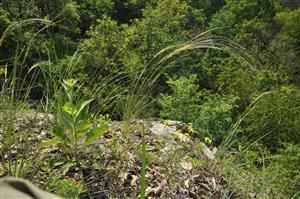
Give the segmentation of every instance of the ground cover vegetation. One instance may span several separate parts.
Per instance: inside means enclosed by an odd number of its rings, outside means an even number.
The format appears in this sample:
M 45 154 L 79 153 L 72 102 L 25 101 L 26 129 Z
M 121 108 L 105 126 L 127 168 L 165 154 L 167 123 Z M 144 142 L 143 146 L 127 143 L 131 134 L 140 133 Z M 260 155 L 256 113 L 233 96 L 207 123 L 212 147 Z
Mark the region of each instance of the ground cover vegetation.
M 1 177 L 12 176 L 28 179 L 43 189 L 67 198 L 267 198 L 300 198 L 300 4 L 297 0 L 147 0 L 1 0 L 0 5 L 0 172 Z M 171 121 L 178 121 L 171 139 L 163 136 L 152 135 L 150 129 L 154 120 L 159 120 L 168 129 L 172 129 Z M 216 147 L 217 151 L 212 160 L 201 153 L 204 143 L 212 149 Z

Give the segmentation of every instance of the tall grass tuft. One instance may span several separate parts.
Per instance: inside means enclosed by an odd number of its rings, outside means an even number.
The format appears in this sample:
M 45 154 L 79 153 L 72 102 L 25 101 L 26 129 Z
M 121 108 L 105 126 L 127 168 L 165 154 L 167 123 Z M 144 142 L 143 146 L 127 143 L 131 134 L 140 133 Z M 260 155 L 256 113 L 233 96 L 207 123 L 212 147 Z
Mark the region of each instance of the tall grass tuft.
M 31 51 L 33 42 L 38 34 L 53 24 L 51 21 L 40 19 L 30 19 L 16 22 L 8 26 L 0 38 L 0 48 L 4 45 L 7 38 L 15 31 L 25 26 L 40 23 L 43 25 L 28 42 L 26 46 L 20 47 L 18 44 L 15 50 L 13 59 L 8 61 L 4 66 L 0 66 L 0 116 L 1 150 L 0 148 L 1 156 L 1 163 L 8 176 L 23 177 L 27 174 L 26 168 L 28 164 L 29 143 L 28 142 L 29 132 L 22 132 L 22 142 L 16 137 L 15 130 L 16 122 L 20 114 L 27 106 L 30 92 L 35 85 L 35 82 L 38 74 L 36 73 L 29 74 L 25 65 L 25 63 L 28 57 L 28 53 Z M 18 154 L 14 157 L 9 157 L 5 159 L 5 153 L 9 153 L 9 152 L 15 144 L 18 148 Z

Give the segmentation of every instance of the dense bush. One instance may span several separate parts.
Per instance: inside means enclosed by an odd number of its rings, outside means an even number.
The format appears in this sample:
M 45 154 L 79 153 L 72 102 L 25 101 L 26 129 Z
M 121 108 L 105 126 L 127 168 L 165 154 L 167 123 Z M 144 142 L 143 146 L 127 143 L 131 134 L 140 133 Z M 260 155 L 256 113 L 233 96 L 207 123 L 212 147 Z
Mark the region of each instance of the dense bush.
M 243 134 L 247 139 L 252 141 L 257 140 L 262 143 L 269 148 L 273 150 L 277 149 L 284 142 L 299 144 L 300 142 L 300 122 L 299 118 L 300 110 L 300 93 L 299 89 L 292 87 L 282 87 L 272 91 L 268 94 L 262 97 L 257 103 L 254 108 L 249 114 L 246 118 L 243 124 Z
M 200 90 L 195 83 L 196 76 L 193 75 L 188 78 L 184 77 L 181 77 L 177 79 L 169 79 L 167 82 L 171 89 L 171 93 L 168 95 L 162 94 L 161 98 L 159 101 L 162 108 L 160 115 L 165 118 L 182 121 L 188 123 L 192 123 L 196 131 L 207 136 L 211 137 L 215 144 L 220 144 L 220 143 L 232 124 L 232 113 L 234 106 L 236 98 L 233 96 L 222 96 L 218 94 L 213 94 L 212 92 L 205 90 Z

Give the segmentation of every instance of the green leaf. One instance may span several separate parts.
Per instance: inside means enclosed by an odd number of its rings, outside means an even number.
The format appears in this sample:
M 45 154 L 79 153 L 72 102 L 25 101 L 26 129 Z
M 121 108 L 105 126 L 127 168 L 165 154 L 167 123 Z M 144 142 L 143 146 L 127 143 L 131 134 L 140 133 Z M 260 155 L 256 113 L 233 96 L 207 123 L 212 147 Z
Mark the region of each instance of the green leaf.
M 85 145 L 89 145 L 90 144 L 94 141 L 100 136 L 104 134 L 108 129 L 108 126 L 103 126 L 96 128 L 92 129 L 88 135 L 87 136 L 85 143 Z
M 62 126 L 56 125 L 53 127 L 53 132 L 56 137 L 65 142 L 69 142 L 70 140 L 67 135 L 64 128 Z
M 76 113 L 76 109 L 70 102 L 66 102 L 62 108 L 62 110 L 70 115 L 74 115 Z
M 73 127 L 74 126 L 72 117 L 66 112 L 62 111 L 64 112 L 60 112 L 58 115 L 58 117 L 63 126 L 64 126 L 69 129 L 72 129 Z
M 55 168 L 57 167 L 65 164 L 65 161 L 57 161 L 59 162 L 55 162 L 53 165 L 54 169 Z
M 60 143 L 61 142 L 55 139 L 50 139 L 52 140 L 43 141 L 40 143 L 39 144 L 40 146 L 45 147 L 56 145 Z
M 81 120 L 86 120 L 88 116 L 88 106 L 91 102 L 93 100 L 86 100 L 88 101 L 84 101 L 80 106 L 80 107 L 75 116 L 75 121 L 77 122 Z
M 87 132 L 92 126 L 93 125 L 86 121 L 81 121 L 75 125 L 75 131 L 77 135 L 78 136 L 79 136 Z
M 77 80 L 75 79 L 66 79 L 68 80 L 63 80 L 63 86 L 68 89 L 70 89 L 74 87 L 77 82 Z

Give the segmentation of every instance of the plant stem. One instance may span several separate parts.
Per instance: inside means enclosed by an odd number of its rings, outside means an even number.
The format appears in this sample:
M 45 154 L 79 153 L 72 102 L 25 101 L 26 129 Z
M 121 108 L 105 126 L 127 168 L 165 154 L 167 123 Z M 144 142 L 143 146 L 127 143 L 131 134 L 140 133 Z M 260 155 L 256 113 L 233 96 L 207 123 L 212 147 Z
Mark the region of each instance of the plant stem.
M 141 199 L 145 199 L 146 180 L 145 178 L 146 170 L 146 150 L 145 135 L 145 131 L 144 124 L 142 124 L 142 146 L 141 157 L 142 161 L 141 172 L 141 184 L 140 197 Z

